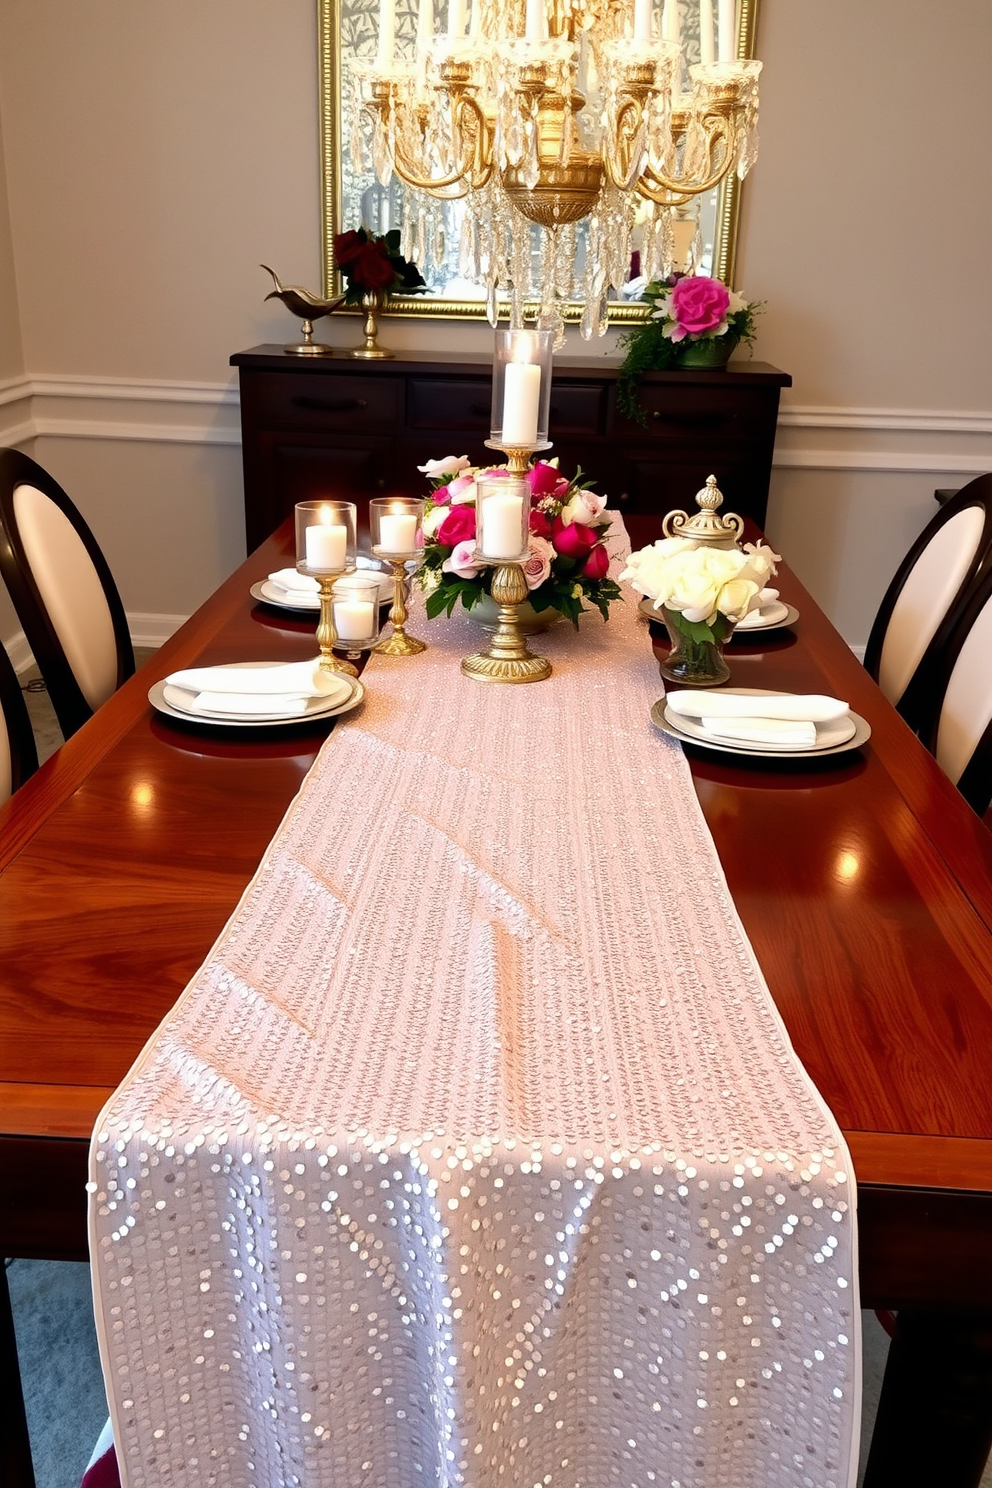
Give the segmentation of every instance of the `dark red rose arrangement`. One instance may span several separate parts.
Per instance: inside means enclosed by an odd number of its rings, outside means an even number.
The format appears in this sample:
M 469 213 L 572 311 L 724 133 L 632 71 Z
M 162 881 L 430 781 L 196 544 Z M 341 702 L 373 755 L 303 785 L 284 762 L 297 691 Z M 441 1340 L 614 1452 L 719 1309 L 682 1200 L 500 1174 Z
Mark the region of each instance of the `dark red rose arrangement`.
M 393 294 L 415 294 L 424 292 L 427 287 L 417 267 L 400 253 L 400 231 L 392 230 L 383 235 L 374 234 L 362 228 L 334 236 L 335 264 L 346 281 L 345 304 L 359 304 L 366 292 L 379 291 L 388 297 Z
M 531 495 L 529 555 L 523 565 L 531 607 L 538 613 L 554 608 L 577 625 L 587 599 L 607 620 L 609 604 L 621 596 L 619 585 L 608 576 L 610 562 L 605 543 L 611 520 L 605 497 L 595 494 L 581 478 L 581 471 L 570 481 L 560 473 L 555 463 L 539 461 L 526 473 Z M 506 476 L 506 467 L 479 468 L 470 466 L 467 457 L 449 457 L 420 466 L 432 486 L 424 517 L 425 556 L 417 580 L 425 592 L 427 616 L 450 615 L 459 599 L 470 611 L 484 594 L 489 596 L 494 567 L 478 564 L 475 556 L 477 479 Z

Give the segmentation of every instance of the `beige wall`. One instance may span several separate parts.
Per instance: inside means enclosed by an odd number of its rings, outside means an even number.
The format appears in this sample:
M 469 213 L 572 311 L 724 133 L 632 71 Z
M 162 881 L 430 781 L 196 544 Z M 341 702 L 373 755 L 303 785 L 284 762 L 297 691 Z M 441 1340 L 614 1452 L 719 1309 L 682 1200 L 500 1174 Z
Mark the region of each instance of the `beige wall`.
M 286 280 L 317 285 L 318 273 L 315 0 L 170 0 L 166 6 L 114 0 L 5 0 L 0 10 L 0 94 L 12 251 L 8 252 L 0 202 L 0 314 L 18 310 L 37 453 L 69 487 L 104 542 L 139 633 L 189 611 L 237 561 L 243 544 L 237 423 L 228 354 L 259 342 L 285 340 L 294 322 L 272 301 L 259 262 L 273 263 Z M 976 177 L 992 120 L 983 68 L 992 52 L 992 6 L 972 0 L 945 0 L 935 38 L 932 7 L 919 0 L 762 1 L 758 49 L 764 60 L 761 158 L 747 189 L 737 279 L 745 293 L 767 300 L 756 354 L 792 372 L 773 485 L 769 530 L 853 643 L 863 642 L 879 595 L 906 544 L 932 511 L 932 490 L 992 466 L 992 411 L 986 360 L 992 329 L 984 245 L 992 239 L 992 208 Z M 485 326 L 392 320 L 387 335 L 397 348 L 489 348 Z M 20 352 L 4 335 L 0 378 L 19 376 Z M 339 344 L 355 338 L 355 321 L 333 318 L 327 335 Z M 615 338 L 585 347 L 572 332 L 573 349 L 608 354 Z M 147 565 L 148 533 L 154 533 L 155 569 Z

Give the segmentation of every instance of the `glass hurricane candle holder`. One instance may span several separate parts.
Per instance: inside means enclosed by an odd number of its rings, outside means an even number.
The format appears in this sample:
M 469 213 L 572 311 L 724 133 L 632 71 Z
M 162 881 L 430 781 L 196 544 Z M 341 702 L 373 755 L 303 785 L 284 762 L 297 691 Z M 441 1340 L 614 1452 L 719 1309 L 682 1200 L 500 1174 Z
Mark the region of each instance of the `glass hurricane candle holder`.
M 494 361 L 490 444 L 503 450 L 524 449 L 529 451 L 547 446 L 552 373 L 553 332 L 527 329 L 497 331 Z
M 339 641 L 335 627 L 333 593 L 336 580 L 356 567 L 356 506 L 352 503 L 328 499 L 297 503 L 295 508 L 296 564 L 298 571 L 317 579 L 320 597 L 320 618 L 316 635 L 320 653 L 321 670 L 342 672 L 357 676 L 357 669 L 349 662 L 336 658 L 333 653 Z
M 530 486 L 525 479 L 513 477 L 481 478 L 477 483 L 477 520 L 476 553 L 479 559 L 488 563 L 523 562 L 528 553 L 530 522 Z
M 541 680 L 551 674 L 551 666 L 546 658 L 533 655 L 529 650 L 519 621 L 519 606 L 529 593 L 523 567 L 529 547 L 530 491 L 529 483 L 521 477 L 508 476 L 478 480 L 477 485 L 477 529 L 475 553 L 478 562 L 494 567 L 489 593 L 498 606 L 497 624 L 488 649 L 463 658 L 460 668 L 464 674 L 481 681 L 519 683 Z
M 378 639 L 380 628 L 379 578 L 375 573 L 359 570 L 334 580 L 332 605 L 335 630 L 339 647 L 353 657 L 373 648 Z
M 423 535 L 422 528 L 424 500 L 420 498 L 391 497 L 372 499 L 369 503 L 369 512 L 372 553 L 392 566 L 394 594 L 389 617 L 392 627 L 392 634 L 373 648 L 379 653 L 396 656 L 414 655 L 426 649 L 426 643 L 406 633 L 405 626 L 408 614 L 406 603 L 407 564 L 423 557 Z

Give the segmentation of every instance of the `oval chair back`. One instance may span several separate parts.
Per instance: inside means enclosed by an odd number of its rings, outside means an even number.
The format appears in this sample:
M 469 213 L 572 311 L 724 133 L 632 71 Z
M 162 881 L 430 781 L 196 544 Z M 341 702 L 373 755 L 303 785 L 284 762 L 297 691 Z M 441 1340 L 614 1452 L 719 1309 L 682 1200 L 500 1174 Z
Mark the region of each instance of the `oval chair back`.
M 0 572 L 43 677 L 64 737 L 72 735 L 134 670 L 134 657 L 122 601 L 100 547 L 75 505 L 58 484 L 42 467 L 18 450 L 0 449 Z
M 978 815 L 984 815 L 992 799 L 992 565 L 978 578 L 956 627 L 935 664 L 932 683 L 936 704 L 932 717 L 920 737 Z
M 33 730 L 18 679 L 5 650 L 0 645 L 0 806 L 37 769 L 38 759 Z
M 910 549 L 891 582 L 877 614 L 866 649 L 864 666 L 912 728 L 919 730 L 926 726 L 933 708 L 932 666 L 959 621 L 961 611 L 974 581 L 992 557 L 992 474 L 985 474 L 965 485 L 933 518 Z

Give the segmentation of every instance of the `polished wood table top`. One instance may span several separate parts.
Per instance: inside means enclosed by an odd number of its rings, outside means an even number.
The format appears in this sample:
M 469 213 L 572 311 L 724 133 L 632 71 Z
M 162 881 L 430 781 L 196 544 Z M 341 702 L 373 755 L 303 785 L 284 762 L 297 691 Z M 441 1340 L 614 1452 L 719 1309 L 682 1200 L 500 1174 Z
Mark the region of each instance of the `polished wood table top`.
M 868 1304 L 894 1306 L 915 1301 L 992 1303 L 992 1079 L 992 837 L 916 741 L 797 581 L 783 572 L 781 592 L 801 613 L 792 629 L 733 641 L 730 657 L 734 685 L 828 692 L 845 698 L 872 726 L 871 742 L 858 751 L 820 760 L 768 761 L 689 750 L 696 787 L 746 929 L 801 1058 L 848 1136 L 859 1183 L 862 1288 Z M 314 652 L 313 625 L 252 604 L 249 583 L 291 560 L 289 530 L 281 530 L 240 568 L 171 640 L 0 812 L 0 1178 L 7 1201 L 0 1211 L 0 1246 L 6 1254 L 85 1256 L 85 1154 L 97 1113 L 204 958 L 233 909 L 328 731 L 328 724 L 249 731 L 187 726 L 156 715 L 147 702 L 149 685 L 181 665 L 253 659 L 298 659 Z M 645 623 L 645 664 L 654 665 Z

